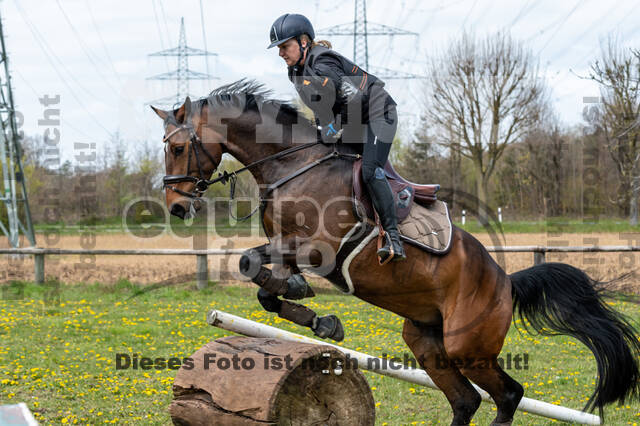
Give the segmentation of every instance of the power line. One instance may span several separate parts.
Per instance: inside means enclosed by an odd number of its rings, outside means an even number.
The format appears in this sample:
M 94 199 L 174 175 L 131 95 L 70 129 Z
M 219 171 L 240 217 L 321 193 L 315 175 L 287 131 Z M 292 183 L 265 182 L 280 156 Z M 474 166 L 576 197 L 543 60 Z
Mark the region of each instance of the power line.
M 23 82 L 34 94 L 37 98 L 39 98 L 43 95 L 37 91 L 31 84 L 22 74 L 17 68 L 12 72 L 17 75 Z M 93 139 L 93 137 L 88 135 L 72 124 L 65 119 L 61 117 L 61 122 L 84 137 L 88 139 Z
M 114 74 L 120 83 L 121 83 L 120 75 L 118 73 L 115 67 L 112 59 L 100 32 L 97 25 L 94 15 L 90 6 L 89 0 L 85 0 L 85 4 L 89 12 L 94 29 L 99 38 L 107 59 L 109 63 Z
M 525 16 L 529 13 L 536 7 L 538 3 L 536 2 L 535 1 L 532 5 L 530 2 L 534 0 L 528 0 L 511 22 L 509 26 L 510 28 L 514 26 L 516 22 L 523 18 Z
M 170 31 L 168 26 L 165 12 L 162 0 L 157 0 L 160 6 L 160 8 L 163 19 L 165 26 L 166 35 L 167 39 L 167 44 L 171 46 L 171 41 L 169 35 Z
M 625 13 L 624 17 L 614 25 L 614 28 L 618 28 L 627 18 L 631 16 L 635 16 L 634 13 L 639 6 L 640 8 L 640 3 L 636 3 L 629 12 Z M 593 49 L 586 55 L 585 55 L 581 61 L 576 64 L 583 65 L 598 49 L 598 47 Z M 634 32 L 624 38 L 631 38 L 634 34 L 638 32 L 638 29 L 635 29 Z M 582 38 L 583 35 L 587 33 L 586 31 L 578 38 Z M 619 1 L 617 5 L 621 4 Z
M 439 5 L 434 8 L 430 9 L 431 13 L 427 19 L 426 18 L 424 26 L 421 29 L 418 34 L 422 34 L 427 28 L 432 21 L 433 17 L 440 11 L 452 5 L 453 4 L 451 4 L 447 6 L 442 6 L 443 4 L 446 0 L 441 0 L 439 4 Z M 457 3 L 452 3 L 455 4 Z
M 34 38 L 44 52 L 48 55 L 51 60 L 55 59 L 66 75 L 74 81 L 78 87 L 84 91 L 88 95 L 96 99 L 100 99 L 100 98 L 84 86 L 81 82 L 77 80 L 63 62 L 57 56 L 46 40 L 31 21 L 24 10 L 16 0 L 16 6 L 21 14 L 23 19 L 28 26 Z M 57 71 L 57 68 L 52 60 L 51 64 Z
M 472 6 L 469 10 L 462 23 L 461 30 L 464 30 L 466 23 L 468 19 L 472 13 L 478 1 L 479 0 L 474 0 L 474 2 Z
M 56 0 L 56 3 L 66 21 L 69 25 L 81 48 L 95 69 L 97 73 L 100 77 L 113 91 L 115 93 L 118 91 L 104 75 L 102 72 L 102 67 L 98 65 L 90 53 L 89 49 L 85 45 L 85 44 L 77 30 L 62 7 L 60 0 Z
M 557 26 L 556 30 L 554 32 L 551 36 L 547 41 L 537 53 L 537 55 L 541 55 L 540 54 L 552 40 L 554 40 L 555 36 L 559 30 L 560 30 L 577 9 L 583 2 L 583 0 L 578 0 L 574 6 L 570 11 L 563 19 L 561 24 Z
M 111 132 L 89 111 L 60 71 L 53 60 L 54 57 L 61 62 L 49 46 L 50 53 L 46 50 L 48 46 L 44 40 L 26 14 L 19 1 L 15 2 L 17 8 L 23 19 L 29 28 L 36 41 L 50 64 L 60 79 L 67 88 L 71 94 L 81 107 L 94 122 L 106 132 L 109 136 L 113 136 Z M 79 87 L 83 87 L 79 83 L 73 76 L 71 73 L 67 72 L 67 74 Z
M 163 32 L 161 28 L 160 21 L 158 17 L 156 5 L 155 0 L 151 0 L 155 20 L 157 29 L 158 29 L 159 38 L 162 50 L 165 50 L 165 45 L 163 36 Z M 165 56 L 164 61 L 168 72 L 169 68 L 169 63 L 167 58 Z
M 205 31 L 204 16 L 203 5 L 202 0 L 199 1 L 200 7 L 200 12 L 201 22 L 203 41 L 204 50 L 208 52 L 207 45 L 207 40 Z M 206 74 L 210 76 L 209 67 L 208 55 L 205 56 L 206 70 Z M 208 78 L 208 81 L 210 85 L 210 78 Z

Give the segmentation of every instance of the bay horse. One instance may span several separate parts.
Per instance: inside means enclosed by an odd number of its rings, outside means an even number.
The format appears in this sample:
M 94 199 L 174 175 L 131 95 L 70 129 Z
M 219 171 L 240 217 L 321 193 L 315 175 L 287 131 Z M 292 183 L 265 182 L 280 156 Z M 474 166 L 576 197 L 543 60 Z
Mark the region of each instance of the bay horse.
M 496 361 L 515 313 L 539 333 L 571 335 L 591 349 L 597 361 L 598 381 L 584 410 L 602 409 L 606 404 L 636 399 L 640 388 L 638 362 L 640 347 L 636 331 L 628 321 L 605 303 L 595 281 L 581 270 L 563 263 L 543 263 L 508 276 L 475 237 L 454 226 L 450 251 L 438 256 L 405 243 L 407 260 L 379 265 L 374 240 L 365 241 L 375 223 L 358 220 L 352 205 L 352 166 L 359 152 L 352 144 L 325 145 L 318 141 L 318 129 L 292 105 L 271 98 L 263 86 L 253 81 L 241 80 L 214 90 L 207 98 L 192 102 L 188 97 L 179 108 L 167 111 L 152 107 L 164 123 L 166 204 L 172 214 L 184 219 L 202 206 L 202 194 L 212 182 L 234 182 L 238 172 L 249 170 L 260 187 L 259 211 L 269 243 L 244 252 L 239 269 L 259 286 L 258 299 L 265 309 L 310 329 L 318 336 L 341 341 L 344 329 L 335 315 L 320 317 L 307 307 L 290 301 L 314 295 L 301 274 L 302 269 L 315 268 L 337 285 L 345 283 L 336 261 L 345 245 L 361 244 L 361 250 L 348 266 L 354 296 L 405 318 L 402 336 L 421 366 L 445 394 L 453 411 L 452 425 L 468 425 L 482 400 L 470 380 L 490 394 L 498 409 L 492 425 L 510 425 L 524 388 L 506 373 Z M 210 179 L 225 152 L 244 164 L 245 168 Z M 493 360 L 476 366 L 464 360 Z

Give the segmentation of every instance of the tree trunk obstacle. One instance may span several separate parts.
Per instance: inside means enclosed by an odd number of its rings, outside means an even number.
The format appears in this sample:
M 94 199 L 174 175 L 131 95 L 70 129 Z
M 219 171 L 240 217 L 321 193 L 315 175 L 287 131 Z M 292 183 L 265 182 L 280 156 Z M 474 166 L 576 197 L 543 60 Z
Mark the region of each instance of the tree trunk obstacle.
M 201 348 L 190 357 L 193 362 L 185 362 L 177 372 L 173 388 L 174 398 L 168 410 L 175 425 L 221 425 L 225 426 L 284 425 L 374 425 L 375 413 L 373 396 L 365 378 L 344 353 L 333 347 L 268 338 L 229 336 L 210 342 Z

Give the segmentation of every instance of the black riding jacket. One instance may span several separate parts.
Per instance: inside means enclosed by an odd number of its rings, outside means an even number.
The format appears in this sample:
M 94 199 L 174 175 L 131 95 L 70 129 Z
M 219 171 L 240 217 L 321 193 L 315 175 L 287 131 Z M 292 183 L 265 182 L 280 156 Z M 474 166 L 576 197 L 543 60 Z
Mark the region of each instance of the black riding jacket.
M 334 51 L 323 46 L 317 45 L 309 50 L 303 66 L 297 66 L 289 67 L 289 78 L 293 83 L 303 102 L 314 112 L 318 124 L 322 126 L 335 122 L 342 127 L 346 124 L 367 124 L 372 120 L 384 118 L 390 108 L 394 108 L 396 103 L 384 89 L 384 82 L 363 70 L 351 61 Z

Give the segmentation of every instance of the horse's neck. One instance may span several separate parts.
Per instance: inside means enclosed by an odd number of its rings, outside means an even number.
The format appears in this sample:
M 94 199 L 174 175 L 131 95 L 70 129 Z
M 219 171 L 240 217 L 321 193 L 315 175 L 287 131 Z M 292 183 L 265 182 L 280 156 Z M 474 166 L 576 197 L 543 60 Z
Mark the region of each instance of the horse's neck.
M 286 143 L 259 143 L 253 135 L 241 132 L 236 134 L 227 142 L 227 151 L 246 166 L 250 164 L 304 143 L 312 142 L 315 135 L 310 132 L 303 134 L 300 139 L 293 142 L 296 144 Z M 300 150 L 287 155 L 281 159 L 269 160 L 250 169 L 250 171 L 259 185 L 267 185 L 273 183 L 287 174 L 292 172 L 298 168 L 319 149 L 313 148 Z M 265 123 L 275 130 L 272 134 L 282 134 L 281 125 L 275 123 L 274 119 L 274 123 Z

